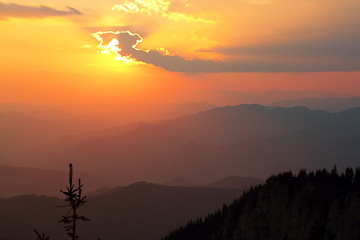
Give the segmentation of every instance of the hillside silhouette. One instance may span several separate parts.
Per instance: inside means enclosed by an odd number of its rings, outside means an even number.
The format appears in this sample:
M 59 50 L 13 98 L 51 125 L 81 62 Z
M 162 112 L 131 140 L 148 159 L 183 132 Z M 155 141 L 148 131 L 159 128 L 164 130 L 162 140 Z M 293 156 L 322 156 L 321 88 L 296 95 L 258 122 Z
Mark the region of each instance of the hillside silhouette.
M 82 206 L 80 214 L 88 217 L 92 220 L 80 226 L 78 233 L 83 239 L 96 239 L 100 237 L 104 239 L 158 240 L 172 229 L 184 224 L 190 219 L 194 218 L 203 217 L 222 206 L 225 202 L 229 203 L 242 194 L 244 189 L 231 190 L 227 189 L 217 189 L 193 187 L 174 187 L 164 186 L 143 182 L 139 182 L 126 187 L 122 187 L 105 192 L 93 197 L 89 196 L 86 205 Z M 64 205 L 63 200 L 49 197 L 29 195 L 13 197 L 8 199 L 0 199 L 0 214 L 1 238 L 6 239 L 20 240 L 27 239 L 33 234 L 33 229 L 39 229 L 55 240 L 66 239 L 66 235 L 61 224 L 56 223 L 64 213 L 64 209 L 56 207 Z M 84 182 L 86 189 L 88 183 Z
M 309 239 L 319 240 L 332 239 L 360 239 L 360 233 L 360 168 L 356 169 L 355 174 L 352 168 L 347 168 L 345 174 L 338 175 L 335 167 L 331 172 L 320 170 L 308 173 L 302 169 L 296 176 L 291 172 L 285 172 L 268 178 L 266 184 L 252 188 L 240 198 L 229 205 L 225 205 L 219 210 L 202 219 L 192 220 L 186 225 L 170 233 L 164 240 L 206 240 L 213 239 L 230 240 L 241 239 L 246 240 L 265 239 L 269 240 L 288 239 L 300 240 Z

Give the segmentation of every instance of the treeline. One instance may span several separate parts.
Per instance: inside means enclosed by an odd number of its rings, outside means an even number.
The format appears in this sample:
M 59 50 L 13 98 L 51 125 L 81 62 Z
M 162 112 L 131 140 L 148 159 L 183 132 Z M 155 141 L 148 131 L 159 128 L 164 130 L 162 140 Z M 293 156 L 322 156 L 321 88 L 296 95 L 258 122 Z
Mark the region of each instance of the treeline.
M 354 170 L 351 168 L 346 168 L 345 172 L 340 174 L 338 172 L 336 164 L 331 171 L 324 169 L 315 171 L 308 172 L 303 169 L 298 172 L 300 173 L 294 175 L 291 171 L 280 173 L 278 175 L 274 175 L 270 177 L 266 180 L 266 183 L 277 182 L 297 184 L 303 184 L 311 182 L 326 183 L 333 184 L 337 184 L 344 185 L 348 187 L 360 185 L 360 167 L 358 167 Z
M 267 179 L 265 184 L 252 187 L 239 198 L 229 205 L 225 205 L 219 210 L 202 219 L 190 220 L 187 225 L 169 233 L 163 240 L 190 240 L 265 239 L 269 240 L 274 239 L 306 239 L 310 240 L 335 239 L 360 239 L 360 216 L 349 208 L 354 207 L 357 212 L 360 205 L 360 168 L 348 168 L 342 173 L 338 173 L 336 165 L 331 171 L 325 169 L 314 171 L 301 170 L 296 174 L 290 171 L 271 176 Z M 348 231 L 348 226 L 339 226 L 348 220 L 352 230 Z M 343 216 L 351 212 L 351 216 Z

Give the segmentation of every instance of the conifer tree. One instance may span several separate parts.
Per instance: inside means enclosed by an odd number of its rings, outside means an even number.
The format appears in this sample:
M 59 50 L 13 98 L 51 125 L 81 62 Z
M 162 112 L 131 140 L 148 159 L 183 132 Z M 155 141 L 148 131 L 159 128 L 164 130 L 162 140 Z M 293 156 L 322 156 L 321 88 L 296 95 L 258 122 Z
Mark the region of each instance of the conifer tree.
M 65 191 L 59 190 L 66 196 L 65 200 L 68 204 L 64 206 L 69 208 L 68 212 L 65 214 L 59 222 L 65 223 L 65 230 L 71 238 L 72 240 L 76 240 L 80 237 L 77 234 L 78 222 L 79 220 L 85 222 L 90 220 L 87 217 L 79 215 L 78 212 L 79 207 L 80 207 L 86 203 L 86 196 L 82 196 L 82 190 L 83 186 L 80 179 L 78 179 L 78 186 L 76 187 L 73 183 L 73 169 L 72 164 L 69 164 L 69 185 Z

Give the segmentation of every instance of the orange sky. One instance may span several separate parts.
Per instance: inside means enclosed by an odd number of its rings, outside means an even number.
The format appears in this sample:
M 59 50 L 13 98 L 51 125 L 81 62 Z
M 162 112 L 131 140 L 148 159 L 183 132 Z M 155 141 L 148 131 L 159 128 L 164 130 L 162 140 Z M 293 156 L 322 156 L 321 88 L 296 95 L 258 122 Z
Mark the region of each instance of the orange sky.
M 225 89 L 240 91 L 264 91 L 273 89 L 288 90 L 317 90 L 360 95 L 360 34 L 358 30 L 360 16 L 357 12 L 360 6 L 359 0 L 330 0 L 324 1 L 302 0 L 227 0 L 223 1 L 203 0 L 176 0 L 74 1 L 36 0 L 30 3 L 26 1 L 0 1 L 0 32 L 1 38 L 0 53 L 0 102 L 61 103 L 114 103 L 151 102 L 160 103 L 201 101 L 200 95 L 208 90 Z M 115 33 L 106 35 L 98 34 L 105 39 L 101 49 L 93 34 L 101 31 L 111 31 Z M 118 42 L 111 48 L 106 47 L 114 38 Z M 130 60 L 116 60 L 120 55 Z M 131 37 L 126 31 L 139 34 Z M 132 47 L 141 38 L 142 42 Z

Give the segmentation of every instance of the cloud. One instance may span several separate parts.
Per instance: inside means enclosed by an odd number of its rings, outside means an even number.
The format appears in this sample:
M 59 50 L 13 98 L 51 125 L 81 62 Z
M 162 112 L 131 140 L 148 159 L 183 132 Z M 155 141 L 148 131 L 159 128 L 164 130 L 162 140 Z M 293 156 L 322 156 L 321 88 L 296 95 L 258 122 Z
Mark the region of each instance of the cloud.
M 117 4 L 113 6 L 112 10 L 127 13 L 141 13 L 150 16 L 156 15 L 156 14 L 173 21 L 181 21 L 183 20 L 191 22 L 215 23 L 213 20 L 202 17 L 192 15 L 177 11 L 176 10 L 179 6 L 182 7 L 182 6 L 186 7 L 190 7 L 192 5 L 186 0 L 184 0 L 180 3 L 179 1 L 161 0 L 126 0 L 121 4 Z
M 279 46 L 271 47 L 255 47 L 252 49 L 224 49 L 224 51 L 238 51 L 242 53 L 247 52 L 261 52 L 258 54 L 263 55 L 262 51 L 271 54 L 278 55 L 282 52 L 297 59 L 293 61 L 286 61 L 282 59 L 278 60 L 272 57 L 255 60 L 239 60 L 217 61 L 198 59 L 185 59 L 180 56 L 172 55 L 167 52 L 153 49 L 142 49 L 137 46 L 144 40 L 139 34 L 124 31 L 110 32 L 100 32 L 93 34 L 100 42 L 100 47 L 105 51 L 111 51 L 118 55 L 121 60 L 134 60 L 160 67 L 168 71 L 188 73 L 203 73 L 226 72 L 307 72 L 330 71 L 351 71 L 360 70 L 360 65 L 358 61 L 354 61 L 354 56 L 358 60 L 360 59 L 358 55 L 359 51 L 349 58 L 349 61 L 340 62 L 318 62 L 308 61 L 298 62 L 298 56 L 292 55 L 294 50 L 291 46 L 283 47 Z M 327 58 L 329 54 L 326 50 L 332 47 L 326 45 L 324 49 L 319 48 L 318 52 L 323 52 Z M 316 51 L 316 46 L 308 46 L 308 51 Z M 335 48 L 334 54 L 338 56 L 338 48 Z M 302 54 L 302 48 L 295 50 Z M 320 53 L 311 53 L 316 57 Z M 343 54 L 348 57 L 347 50 Z M 353 49 L 350 45 L 349 50 Z
M 122 34 L 114 33 L 117 42 L 112 42 L 113 47 L 118 46 L 120 55 L 163 68 L 170 71 L 193 73 L 202 72 L 303 72 L 326 71 L 360 71 L 360 33 L 358 29 L 360 18 L 358 11 L 360 4 L 360 0 L 323 0 L 319 1 L 309 0 L 227 0 L 220 1 L 210 0 L 123 0 L 113 7 L 122 24 L 132 24 L 133 28 L 123 29 L 139 32 L 140 27 L 148 30 L 146 36 L 132 36 L 141 38 L 141 47 L 133 48 L 134 40 L 126 36 L 126 31 Z M 210 23 L 191 21 L 197 17 L 214 22 Z M 168 50 L 168 52 L 158 51 L 160 47 Z M 174 14 L 187 17 L 173 18 Z
M 321 61 L 329 60 L 346 62 L 350 63 L 354 61 L 360 64 L 360 37 L 344 37 L 343 38 L 331 39 L 321 39 L 314 41 L 300 41 L 271 43 L 267 43 L 256 45 L 244 46 L 220 47 L 209 50 L 202 50 L 205 51 L 212 51 L 231 56 L 258 56 L 264 58 L 275 58 L 292 59 L 296 58 L 298 61 L 302 60 L 304 61 L 314 59 Z
M 59 16 L 76 15 L 78 15 L 83 14 L 75 8 L 67 7 L 67 10 L 59 10 L 49 7 L 40 5 L 38 6 L 32 6 L 22 5 L 11 3 L 1 3 L 0 1 L 0 21 L 1 19 L 5 20 L 9 18 L 43 18 Z

